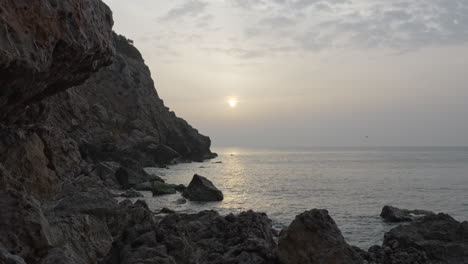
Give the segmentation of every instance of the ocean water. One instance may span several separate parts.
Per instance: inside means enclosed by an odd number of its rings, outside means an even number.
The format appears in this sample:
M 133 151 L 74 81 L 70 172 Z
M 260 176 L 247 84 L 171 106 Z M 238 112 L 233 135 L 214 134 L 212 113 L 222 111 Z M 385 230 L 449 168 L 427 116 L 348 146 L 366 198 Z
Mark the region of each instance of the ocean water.
M 424 209 L 448 213 L 458 220 L 468 220 L 468 148 L 336 148 L 278 149 L 217 148 L 213 150 L 220 154 L 218 158 L 202 163 L 192 163 L 173 165 L 169 169 L 149 168 L 147 170 L 162 176 L 168 183 L 188 184 L 195 173 L 206 176 L 224 193 L 225 201 L 204 203 L 190 201 L 179 206 L 175 201 L 180 198 L 180 194 L 152 197 L 150 192 L 144 193 L 150 208 L 154 210 L 167 207 L 178 212 L 194 212 L 213 209 L 218 211 L 222 214 L 235 213 L 251 209 L 255 211 L 267 213 L 272 220 L 274 227 L 280 230 L 288 225 L 296 215 L 313 208 L 327 209 L 336 222 L 348 243 L 367 249 L 370 245 L 381 244 L 384 233 L 396 225 L 383 222 L 379 215 L 382 207 L 386 204 L 409 209 Z M 219 161 L 223 163 L 213 163 Z

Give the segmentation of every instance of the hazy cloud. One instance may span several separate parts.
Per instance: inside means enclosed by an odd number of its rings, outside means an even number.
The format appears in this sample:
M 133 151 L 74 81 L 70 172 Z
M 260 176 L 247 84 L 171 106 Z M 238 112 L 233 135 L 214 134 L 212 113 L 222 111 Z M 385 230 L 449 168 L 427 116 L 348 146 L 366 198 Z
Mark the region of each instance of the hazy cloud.
M 162 17 L 161 20 L 172 20 L 180 18 L 186 16 L 196 16 L 204 12 L 208 4 L 208 3 L 202 1 L 196 0 L 188 0 L 182 4 L 171 9 L 167 12 L 167 14 Z

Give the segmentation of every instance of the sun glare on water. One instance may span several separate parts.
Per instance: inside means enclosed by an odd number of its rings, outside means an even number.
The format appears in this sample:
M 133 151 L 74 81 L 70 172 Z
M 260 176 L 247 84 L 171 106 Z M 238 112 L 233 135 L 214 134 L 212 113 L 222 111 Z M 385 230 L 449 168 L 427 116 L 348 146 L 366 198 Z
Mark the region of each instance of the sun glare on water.
M 235 98 L 232 98 L 228 100 L 228 103 L 231 108 L 235 108 L 237 106 L 238 102 Z

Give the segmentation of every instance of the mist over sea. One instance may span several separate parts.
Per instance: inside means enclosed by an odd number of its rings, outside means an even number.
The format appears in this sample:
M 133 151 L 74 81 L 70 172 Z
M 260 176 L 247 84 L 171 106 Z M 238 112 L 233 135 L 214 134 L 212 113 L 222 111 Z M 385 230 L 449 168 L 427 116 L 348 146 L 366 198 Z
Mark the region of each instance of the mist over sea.
M 296 215 L 313 208 L 323 208 L 328 210 L 349 243 L 364 248 L 381 243 L 384 233 L 395 225 L 383 222 L 379 215 L 382 207 L 388 205 L 411 209 L 423 209 L 447 213 L 459 220 L 468 220 L 468 148 L 432 147 L 417 147 L 387 148 L 323 148 L 275 149 L 217 148 L 218 158 L 202 163 L 189 163 L 172 166 L 168 169 L 148 169 L 162 176 L 169 183 L 188 184 L 195 173 L 206 176 L 224 193 L 225 201 L 212 203 L 187 202 L 181 205 L 175 203 L 181 194 L 152 197 L 150 192 L 143 192 L 151 209 L 156 210 L 167 207 L 178 212 L 194 212 L 213 209 L 218 211 L 222 214 L 235 213 L 251 209 L 266 213 L 273 221 L 274 227 L 280 230 L 288 225 Z M 223 163 L 213 163 L 219 161 Z

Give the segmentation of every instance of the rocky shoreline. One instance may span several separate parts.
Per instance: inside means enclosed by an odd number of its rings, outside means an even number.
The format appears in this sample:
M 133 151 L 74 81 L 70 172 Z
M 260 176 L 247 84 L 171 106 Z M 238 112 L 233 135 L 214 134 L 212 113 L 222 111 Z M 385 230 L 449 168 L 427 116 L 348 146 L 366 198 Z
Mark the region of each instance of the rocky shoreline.
M 405 220 L 410 216 L 411 223 L 393 229 L 385 235 L 383 244 L 365 251 L 347 244 L 337 226 L 326 210 L 313 209 L 297 216 L 290 226 L 280 232 L 274 230 L 267 215 L 251 211 L 223 216 L 214 211 L 206 211 L 195 214 L 178 214 L 167 210 L 157 216 L 144 201 L 116 200 L 110 189 L 121 189 L 129 197 L 138 196 L 137 189 L 151 190 L 156 195 L 181 191 L 186 198 L 201 201 L 223 200 L 223 196 L 209 180 L 199 176 L 187 187 L 167 184 L 160 178 L 145 172 L 144 167 L 159 166 L 180 162 L 199 162 L 217 156 L 210 151 L 211 141 L 166 107 L 157 94 L 150 72 L 141 55 L 128 39 L 113 32 L 112 12 L 101 0 L 46 0 L 32 3 L 25 0 L 8 0 L 0 2 L 0 173 L 0 263 L 38 263 L 42 264 L 71 263 L 133 264 L 144 263 L 375 263 L 383 264 L 410 263 L 468 263 L 468 222 L 459 223 L 446 214 L 429 214 L 414 219 L 408 210 L 393 211 L 392 217 Z

